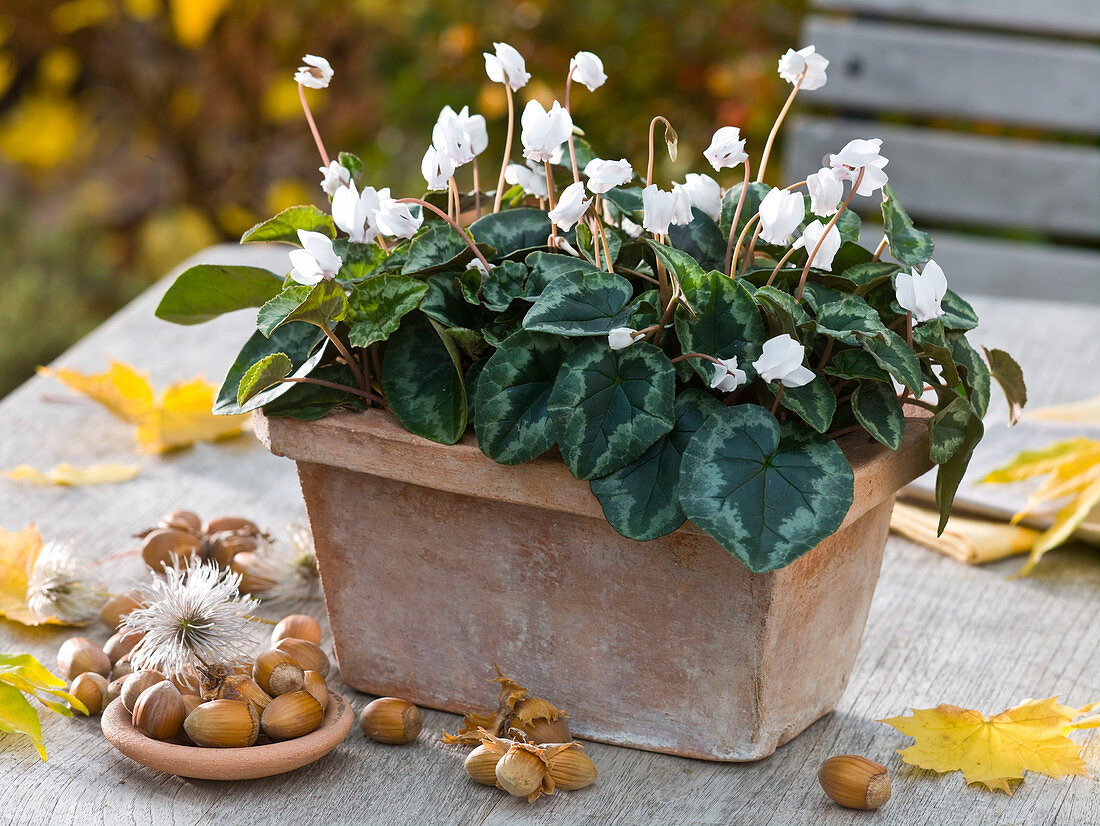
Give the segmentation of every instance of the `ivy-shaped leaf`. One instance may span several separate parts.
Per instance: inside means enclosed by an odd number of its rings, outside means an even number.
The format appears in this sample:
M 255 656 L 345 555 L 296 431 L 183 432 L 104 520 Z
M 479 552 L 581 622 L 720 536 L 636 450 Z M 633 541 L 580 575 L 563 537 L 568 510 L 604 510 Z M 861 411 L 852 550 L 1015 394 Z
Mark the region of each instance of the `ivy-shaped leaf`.
M 875 439 L 893 450 L 897 450 L 904 436 L 905 424 L 903 409 L 892 384 L 878 381 L 860 381 L 853 394 L 851 402 L 852 410 L 859 424 Z
M 345 320 L 349 327 L 349 341 L 352 346 L 365 348 L 378 341 L 384 341 L 397 330 L 403 316 L 417 308 L 429 289 L 425 282 L 405 276 L 385 273 L 369 279 L 352 290 L 348 297 L 349 309 Z
M 943 464 L 958 452 L 965 442 L 969 420 L 975 416 L 968 400 L 960 396 L 955 396 L 929 420 L 929 425 L 931 432 L 930 457 L 935 464 Z
M 388 266 L 390 255 L 375 243 L 368 244 L 352 242 L 347 239 L 340 238 L 333 242 L 333 250 L 341 258 L 342 264 L 337 276 L 337 280 L 354 283 L 359 282 L 372 276 Z
M 545 288 L 525 317 L 523 323 L 525 329 L 535 332 L 544 332 L 568 336 L 606 336 L 610 330 L 628 325 L 633 287 L 625 278 L 611 273 L 599 271 L 586 273 L 561 275 Z
M 446 222 L 431 221 L 425 223 L 413 238 L 402 271 L 404 275 L 433 273 L 445 270 L 463 270 L 467 261 L 473 259 L 473 254 L 467 242 Z
M 263 391 L 279 383 L 293 371 L 293 364 L 286 354 L 280 352 L 268 355 L 258 361 L 250 367 L 242 378 L 238 388 L 237 397 L 238 405 L 243 407 L 248 401 Z
M 938 467 L 935 486 L 935 496 L 939 514 L 938 535 L 942 534 L 949 518 L 954 498 L 976 446 L 984 435 L 984 425 L 978 416 L 971 414 L 966 422 L 961 441 L 951 456 Z
M 750 182 L 741 211 L 736 232 L 740 234 L 750 219 L 758 213 L 760 205 L 765 195 L 770 191 L 771 187 L 761 182 Z M 743 183 L 737 183 L 726 192 L 723 198 L 719 226 L 722 235 L 728 239 L 731 227 L 743 186 Z
M 901 263 L 913 267 L 922 268 L 933 255 L 934 245 L 932 238 L 926 233 L 915 229 L 913 223 L 898 201 L 890 185 L 886 183 L 883 187 L 882 213 L 884 220 L 884 233 L 887 237 L 892 255 Z
M 824 377 L 817 375 L 812 381 L 800 387 L 793 388 L 785 387 L 779 404 L 795 413 L 814 429 L 820 433 L 828 432 L 837 408 L 836 397 Z
M 259 330 L 268 336 L 281 325 L 294 321 L 301 321 L 330 329 L 343 318 L 349 308 L 343 286 L 333 281 L 323 280 L 312 286 L 294 284 L 287 287 L 260 308 L 256 323 Z
M 826 373 L 843 379 L 854 380 L 867 380 L 890 383 L 890 375 L 878 365 L 871 355 L 862 349 L 853 348 L 834 352 L 830 359 L 822 370 Z
M 531 300 L 537 299 L 549 284 L 561 275 L 577 275 L 597 272 L 601 269 L 586 260 L 563 254 L 534 251 L 526 257 L 525 262 L 531 270 L 526 282 L 524 297 Z
M 961 368 L 965 371 L 960 375 L 968 392 L 968 396 L 974 409 L 978 416 L 985 417 L 990 400 L 991 381 L 990 370 L 983 358 L 973 348 L 962 334 L 953 334 L 946 337 L 956 368 Z
M 723 235 L 718 226 L 710 216 L 697 209 L 693 209 L 693 220 L 685 225 L 672 225 L 669 229 L 669 239 L 673 247 L 688 254 L 704 270 L 723 270 L 727 240 Z
M 675 311 L 675 329 L 684 352 L 698 352 L 724 359 L 737 356 L 739 368 L 745 371 L 748 381 L 756 375 L 751 363 L 760 357 L 764 336 L 764 327 L 757 307 L 749 290 L 739 281 L 715 271 L 686 278 L 682 284 L 687 299 L 696 313 L 694 318 L 680 305 Z M 714 372 L 709 362 L 698 359 L 688 359 L 700 377 L 709 382 Z
M 308 374 L 323 358 L 325 334 L 319 327 L 302 322 L 293 322 L 278 327 L 269 337 L 256 330 L 243 347 L 230 368 L 214 403 L 212 413 L 220 415 L 238 415 L 264 406 L 292 390 L 294 383 L 280 383 L 256 395 L 244 407 L 238 404 L 237 394 L 242 378 L 253 364 L 274 353 L 281 353 L 287 356 L 292 363 L 291 375 L 300 376 Z
M 521 251 L 536 249 L 545 249 L 551 233 L 551 223 L 546 211 L 523 207 L 486 215 L 471 224 L 468 231 L 477 242 L 494 248 L 499 256 L 507 257 Z

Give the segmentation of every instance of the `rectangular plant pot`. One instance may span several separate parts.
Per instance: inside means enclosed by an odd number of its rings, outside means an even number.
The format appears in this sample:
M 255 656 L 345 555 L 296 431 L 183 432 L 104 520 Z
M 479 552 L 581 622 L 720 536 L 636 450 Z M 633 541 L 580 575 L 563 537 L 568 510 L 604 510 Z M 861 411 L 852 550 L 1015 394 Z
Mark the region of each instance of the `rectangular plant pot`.
M 560 461 L 548 456 L 519 466 L 499 466 L 481 453 L 472 434 L 448 447 L 411 435 L 385 412 L 337 413 L 313 423 L 255 415 L 256 434 L 273 453 L 296 460 L 342 677 L 351 687 L 373 694 L 400 696 L 429 707 L 457 712 L 495 706 L 494 665 L 567 711 L 574 734 L 589 739 L 702 759 L 745 762 L 765 757 L 836 706 L 853 668 L 878 574 L 896 490 L 929 468 L 926 427 L 912 422 L 897 453 L 859 435 L 840 440 L 855 472 L 855 499 L 839 531 L 783 570 L 756 575 L 690 522 L 659 540 L 639 542 L 622 537 L 609 526 L 587 483 L 574 480 Z

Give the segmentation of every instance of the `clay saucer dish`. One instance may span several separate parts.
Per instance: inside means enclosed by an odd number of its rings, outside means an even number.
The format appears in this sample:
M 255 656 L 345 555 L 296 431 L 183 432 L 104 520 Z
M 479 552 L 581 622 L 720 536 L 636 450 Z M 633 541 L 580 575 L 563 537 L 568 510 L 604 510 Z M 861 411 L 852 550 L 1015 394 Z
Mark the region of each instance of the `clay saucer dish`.
M 271 744 L 241 748 L 208 748 L 175 744 L 148 738 L 133 726 L 131 715 L 117 698 L 102 713 L 101 726 L 106 739 L 124 755 L 150 768 L 182 777 L 215 780 L 236 780 L 262 778 L 287 772 L 310 764 L 327 754 L 344 740 L 356 718 L 346 699 L 338 693 L 331 692 L 327 711 L 319 728 L 303 737 Z

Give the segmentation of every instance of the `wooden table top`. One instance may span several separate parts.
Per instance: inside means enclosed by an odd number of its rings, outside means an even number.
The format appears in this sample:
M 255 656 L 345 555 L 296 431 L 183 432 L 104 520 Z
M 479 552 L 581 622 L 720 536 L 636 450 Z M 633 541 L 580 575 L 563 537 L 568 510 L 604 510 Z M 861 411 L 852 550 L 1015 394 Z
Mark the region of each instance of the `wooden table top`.
M 194 781 L 157 773 L 120 755 L 102 738 L 98 718 L 70 720 L 42 712 L 48 761 L 42 764 L 29 741 L 14 734 L 0 734 L 0 823 L 257 824 L 261 823 L 452 824 L 842 824 L 866 822 L 893 824 L 1100 824 L 1100 783 L 1093 776 L 1057 780 L 1030 774 L 1011 797 L 964 785 L 960 774 L 940 775 L 902 765 L 895 752 L 911 741 L 877 720 L 945 702 L 995 713 L 1024 699 L 1060 693 L 1069 706 L 1100 700 L 1100 556 L 1082 546 L 1051 552 L 1030 579 L 1010 579 L 1019 559 L 972 569 L 891 536 L 854 675 L 838 708 L 770 758 L 754 764 L 708 763 L 598 744 L 585 744 L 601 775 L 593 787 L 527 803 L 470 781 L 460 765 L 467 751 L 440 744 L 438 734 L 458 721 L 453 715 L 428 710 L 419 740 L 403 747 L 372 744 L 356 727 L 336 751 L 312 766 L 284 776 L 245 782 Z M 132 535 L 174 508 L 247 515 L 281 534 L 284 523 L 305 517 L 292 462 L 271 456 L 250 435 L 164 457 L 137 456 L 129 427 L 47 378 L 34 378 L 0 402 L 0 469 L 27 462 L 43 470 L 58 463 L 141 462 L 141 475 L 130 483 L 76 488 L 36 488 L 0 479 L 0 525 L 11 531 L 35 521 L 46 539 L 67 539 L 102 557 L 135 547 Z M 1054 404 L 1100 394 L 1100 308 L 979 297 L 973 301 L 984 321 L 975 342 L 1013 351 L 1024 367 L 1033 404 Z M 161 322 L 152 315 L 167 278 L 125 308 L 56 361 L 62 366 L 100 372 L 112 356 L 151 372 L 157 385 L 201 373 L 218 383 L 251 325 L 245 312 L 190 329 Z M 815 778 L 821 761 L 838 753 L 859 753 L 889 766 L 894 798 L 874 816 L 838 808 L 825 797 Z M 60 642 L 80 632 L 103 642 L 109 634 L 97 623 L 82 631 L 0 622 L 0 651 L 30 652 L 52 669 Z M 220 247 L 203 252 L 201 260 L 281 267 L 286 250 Z M 1077 732 L 1092 773 L 1100 772 L 1100 732 Z M 116 583 L 142 575 L 139 561 L 129 557 L 108 567 Z M 269 618 L 300 610 L 324 618 L 321 602 L 265 610 Z M 350 690 L 336 678 L 329 681 L 360 710 L 371 698 Z M 1005 407 L 996 403 L 986 427 L 1002 426 Z M 486 684 L 486 705 L 496 693 Z

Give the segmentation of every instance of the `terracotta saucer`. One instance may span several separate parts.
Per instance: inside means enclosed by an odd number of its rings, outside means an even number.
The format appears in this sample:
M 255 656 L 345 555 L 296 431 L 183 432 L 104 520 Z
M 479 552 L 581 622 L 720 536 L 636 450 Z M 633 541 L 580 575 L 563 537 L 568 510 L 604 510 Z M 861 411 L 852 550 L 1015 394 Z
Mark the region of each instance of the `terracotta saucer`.
M 309 734 L 292 740 L 245 748 L 206 748 L 159 741 L 146 736 L 133 726 L 131 716 L 118 698 L 102 712 L 101 726 L 106 739 L 124 755 L 150 768 L 183 777 L 216 780 L 235 780 L 260 778 L 287 772 L 307 765 L 327 754 L 343 741 L 353 724 L 355 716 L 346 699 L 338 693 L 330 692 L 330 702 L 320 727 Z

